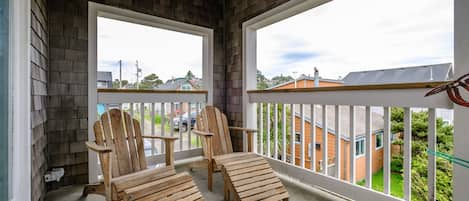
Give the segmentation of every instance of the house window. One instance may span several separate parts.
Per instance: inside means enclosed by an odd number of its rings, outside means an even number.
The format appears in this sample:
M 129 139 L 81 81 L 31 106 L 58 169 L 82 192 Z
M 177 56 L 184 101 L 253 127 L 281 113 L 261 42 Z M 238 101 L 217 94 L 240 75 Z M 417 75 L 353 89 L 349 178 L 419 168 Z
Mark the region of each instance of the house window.
M 365 153 L 365 139 L 363 138 L 361 139 L 360 139 L 356 141 L 355 142 L 355 156 L 358 157 L 363 156 Z
M 377 134 L 376 133 L 376 137 L 375 142 L 376 140 L 375 144 L 376 142 L 375 146 L 376 144 L 376 149 L 379 149 L 383 147 L 383 134 L 381 133 Z
M 295 143 L 297 144 L 301 144 L 301 140 L 302 142 L 301 138 L 301 134 L 300 133 L 296 133 L 295 136 Z

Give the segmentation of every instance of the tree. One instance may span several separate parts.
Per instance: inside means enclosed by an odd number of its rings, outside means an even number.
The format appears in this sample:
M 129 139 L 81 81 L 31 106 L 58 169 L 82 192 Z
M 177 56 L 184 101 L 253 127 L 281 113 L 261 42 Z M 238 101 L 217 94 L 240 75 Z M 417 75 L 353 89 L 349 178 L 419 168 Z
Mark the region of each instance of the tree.
M 283 74 L 279 75 L 281 76 L 276 76 L 272 78 L 272 86 L 273 86 L 284 83 L 290 81 L 294 80 L 294 78 L 290 76 L 283 76 Z
M 120 88 L 120 83 L 118 79 L 115 79 L 112 84 L 112 87 L 115 88 Z M 122 80 L 122 87 L 127 86 L 125 85 L 129 84 L 128 80 Z
M 262 73 L 261 71 L 257 70 L 257 89 L 265 89 L 269 87 L 268 83 L 269 81 Z
M 195 75 L 189 70 L 186 75 L 185 77 L 187 80 L 191 80 L 195 78 Z
M 427 151 L 428 146 L 427 142 L 428 124 L 428 111 L 412 112 L 412 193 L 412 200 L 425 200 L 428 194 L 427 183 L 427 166 L 428 162 L 427 157 Z M 438 189 L 437 187 L 436 198 L 438 200 L 452 200 L 452 164 L 448 161 L 437 157 L 437 167 L 436 178 Z M 443 122 L 443 119 L 439 118 L 437 120 L 437 150 L 432 150 L 435 151 L 444 152 L 449 154 L 453 154 L 453 126 L 450 125 Z M 392 122 L 391 129 L 393 133 L 403 132 L 404 109 L 400 108 L 392 108 L 391 115 Z M 396 160 L 402 160 L 402 156 L 395 156 L 392 161 L 401 162 Z
M 139 88 L 142 89 L 153 89 L 159 85 L 164 83 L 163 82 L 157 75 L 153 73 L 154 74 L 152 74 L 145 76 L 141 82 L 140 84 L 139 82 Z

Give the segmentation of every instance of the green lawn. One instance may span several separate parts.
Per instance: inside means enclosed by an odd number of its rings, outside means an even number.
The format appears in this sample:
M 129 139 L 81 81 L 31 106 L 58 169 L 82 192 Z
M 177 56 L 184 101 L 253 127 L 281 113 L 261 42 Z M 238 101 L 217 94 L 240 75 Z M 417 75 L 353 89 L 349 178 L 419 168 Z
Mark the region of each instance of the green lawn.
M 391 195 L 395 196 L 396 197 L 403 198 L 404 194 L 403 193 L 403 177 L 399 174 L 395 173 L 391 173 Z M 383 169 L 382 169 L 374 174 L 373 173 L 372 180 L 372 188 L 377 191 L 383 192 Z M 363 186 L 365 185 L 365 181 L 363 180 L 358 182 L 357 183 L 357 184 Z

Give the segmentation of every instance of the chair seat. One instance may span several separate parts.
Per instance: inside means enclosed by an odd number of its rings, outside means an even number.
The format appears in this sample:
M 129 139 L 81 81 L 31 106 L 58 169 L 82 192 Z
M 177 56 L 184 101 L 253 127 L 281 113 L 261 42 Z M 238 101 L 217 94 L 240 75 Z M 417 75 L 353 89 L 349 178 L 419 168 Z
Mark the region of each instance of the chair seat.
M 213 159 L 217 167 L 221 167 L 225 163 L 251 158 L 258 157 L 257 154 L 249 152 L 234 152 L 234 153 L 219 155 L 213 157 Z

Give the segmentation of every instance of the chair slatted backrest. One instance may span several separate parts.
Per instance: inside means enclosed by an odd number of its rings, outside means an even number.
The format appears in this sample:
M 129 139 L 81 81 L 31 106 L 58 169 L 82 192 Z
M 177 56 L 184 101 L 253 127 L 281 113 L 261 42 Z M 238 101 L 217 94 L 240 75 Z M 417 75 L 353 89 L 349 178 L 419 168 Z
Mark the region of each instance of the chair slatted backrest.
M 230 134 L 227 120 L 226 115 L 222 113 L 219 109 L 213 106 L 206 106 L 200 113 L 197 118 L 196 123 L 197 129 L 201 131 L 213 133 L 214 135 L 212 138 L 212 155 L 221 155 L 231 153 L 233 152 Z M 204 148 L 207 146 L 203 144 Z M 208 154 L 207 152 L 203 154 Z
M 103 114 L 99 120 L 94 123 L 94 131 L 96 139 L 96 143 L 99 145 L 104 145 L 110 147 L 112 150 L 111 154 L 112 168 L 112 177 L 116 177 L 146 169 L 147 165 L 144 150 L 144 146 L 139 122 L 131 117 L 129 114 L 118 109 L 112 109 Z M 100 155 L 100 159 L 103 172 L 108 171 L 107 165 Z

